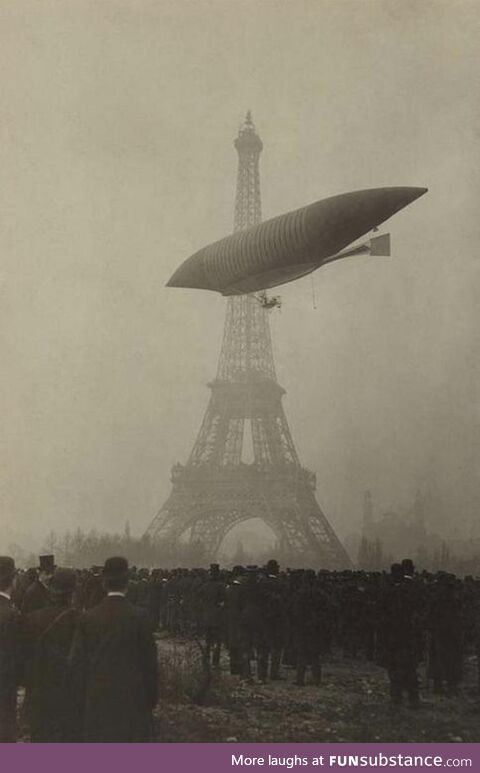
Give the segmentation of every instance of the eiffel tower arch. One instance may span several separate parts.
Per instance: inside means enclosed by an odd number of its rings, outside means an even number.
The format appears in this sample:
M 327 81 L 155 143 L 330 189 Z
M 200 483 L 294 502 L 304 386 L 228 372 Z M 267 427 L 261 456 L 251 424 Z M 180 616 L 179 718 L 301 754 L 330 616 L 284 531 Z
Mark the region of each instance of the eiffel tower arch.
M 198 435 L 186 465 L 176 464 L 172 469 L 172 489 L 169 497 L 146 531 L 152 541 L 160 541 L 174 552 L 185 533 L 192 544 L 201 544 L 207 556 L 213 559 L 227 533 L 243 521 L 258 517 L 272 529 L 280 547 L 280 559 L 292 566 L 306 565 L 334 569 L 348 568 L 352 563 L 315 498 L 316 480 L 314 474 L 301 466 L 291 435 L 282 404 L 284 389 L 277 383 L 267 309 L 252 294 L 228 298 L 223 339 L 216 378 L 208 385 L 211 391 L 209 403 Z M 259 159 L 263 147 L 249 112 L 235 142 L 238 158 L 234 227 L 237 231 L 261 222 Z M 247 432 L 254 460 L 247 464 L 242 457 L 246 444 Z

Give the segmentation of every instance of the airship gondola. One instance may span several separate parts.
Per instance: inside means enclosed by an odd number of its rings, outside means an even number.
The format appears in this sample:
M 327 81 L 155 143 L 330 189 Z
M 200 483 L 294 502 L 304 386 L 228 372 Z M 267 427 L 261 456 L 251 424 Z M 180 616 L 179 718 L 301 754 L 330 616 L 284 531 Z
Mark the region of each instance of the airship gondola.
M 191 288 L 217 291 L 227 296 L 244 294 L 268 289 L 297 279 L 332 261 L 360 254 L 389 254 L 389 235 L 380 235 L 363 244 L 345 249 L 425 193 L 428 189 L 416 187 L 393 187 L 356 191 L 324 199 L 232 234 L 201 249 L 182 263 L 166 285 L 170 287 Z

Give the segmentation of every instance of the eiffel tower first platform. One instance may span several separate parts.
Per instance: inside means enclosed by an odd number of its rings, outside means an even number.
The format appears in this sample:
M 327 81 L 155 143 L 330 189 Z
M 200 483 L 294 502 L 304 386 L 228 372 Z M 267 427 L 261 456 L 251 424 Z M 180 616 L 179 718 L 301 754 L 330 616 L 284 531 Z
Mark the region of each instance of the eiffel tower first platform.
M 316 478 L 314 474 L 301 466 L 289 429 L 282 403 L 285 392 L 277 382 L 273 357 L 268 312 L 254 295 L 242 295 L 228 298 L 223 340 L 216 378 L 209 384 L 211 396 L 199 433 L 187 463 L 173 466 L 171 494 L 145 533 L 152 539 L 170 548 L 173 556 L 182 537 L 186 536 L 192 545 L 201 544 L 205 556 L 212 561 L 226 535 L 235 525 L 252 518 L 259 518 L 269 526 L 276 536 L 279 547 L 277 558 L 291 566 L 342 569 L 351 567 L 350 559 L 315 499 Z M 235 208 L 235 231 L 261 222 L 259 159 L 263 147 L 249 113 L 234 144 L 239 156 Z M 251 449 L 252 463 L 242 462 L 242 453 L 247 446 Z M 247 441 L 245 432 L 251 432 Z

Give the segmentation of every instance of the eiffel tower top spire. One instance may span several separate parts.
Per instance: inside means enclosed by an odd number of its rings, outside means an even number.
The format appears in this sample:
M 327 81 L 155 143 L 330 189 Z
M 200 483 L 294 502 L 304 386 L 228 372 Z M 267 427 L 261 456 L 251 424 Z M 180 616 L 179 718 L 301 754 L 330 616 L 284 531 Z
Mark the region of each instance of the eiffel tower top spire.
M 240 127 L 237 139 L 235 139 L 234 144 L 239 154 L 244 153 L 260 153 L 263 148 L 263 144 L 256 130 L 252 117 L 251 111 L 248 109 L 244 123 Z
M 238 165 L 234 223 L 234 230 L 237 231 L 261 223 L 261 205 L 259 167 L 259 160 L 260 154 L 263 149 L 263 144 L 253 123 L 251 113 L 249 109 L 234 144 L 238 154 Z
M 224 335 L 217 373 L 217 380 L 239 382 L 265 380 L 276 381 L 268 314 L 253 295 L 246 295 L 228 298 Z M 234 223 L 234 230 L 239 231 L 261 222 L 261 204 L 259 159 L 263 144 L 256 130 L 249 110 L 234 142 L 238 155 L 238 163 Z

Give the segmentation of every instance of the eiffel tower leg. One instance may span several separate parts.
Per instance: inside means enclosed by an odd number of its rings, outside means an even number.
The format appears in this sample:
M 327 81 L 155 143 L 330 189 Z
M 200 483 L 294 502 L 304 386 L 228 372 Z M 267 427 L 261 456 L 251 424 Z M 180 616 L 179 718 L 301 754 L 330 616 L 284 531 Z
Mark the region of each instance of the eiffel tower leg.
M 312 492 L 302 485 L 295 488 L 289 488 L 287 483 L 287 488 L 281 494 L 266 498 L 271 520 L 282 524 L 284 536 L 283 546 L 284 560 L 296 566 L 303 566 L 308 565 L 314 568 L 337 569 L 351 568 L 352 564 L 347 554 L 318 505 Z
M 208 560 L 212 560 L 216 557 L 218 550 L 227 530 L 226 524 L 227 518 L 226 514 L 218 511 L 211 511 L 203 515 L 199 515 L 192 526 L 190 540 L 194 544 L 201 544 L 204 552 Z

